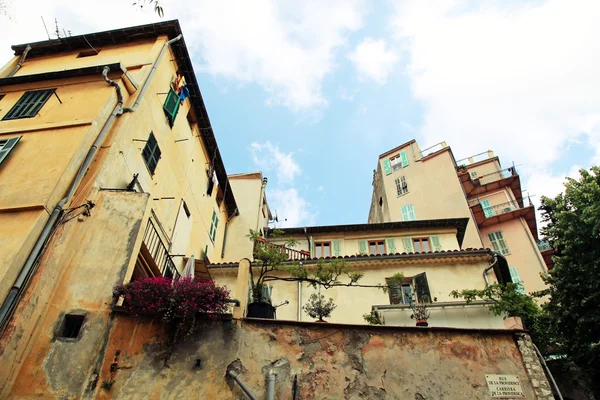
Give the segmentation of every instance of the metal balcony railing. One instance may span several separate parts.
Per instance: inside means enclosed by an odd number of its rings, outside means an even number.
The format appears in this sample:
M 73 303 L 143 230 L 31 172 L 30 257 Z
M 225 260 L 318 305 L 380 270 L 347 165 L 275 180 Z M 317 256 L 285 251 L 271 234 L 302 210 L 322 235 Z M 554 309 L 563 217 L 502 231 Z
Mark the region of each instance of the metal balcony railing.
M 480 176 L 480 177 L 473 179 L 474 186 L 479 186 L 511 177 L 517 175 L 516 167 L 511 167 L 496 172 Z
M 482 206 L 483 211 L 486 218 L 489 218 L 494 216 L 508 213 L 518 209 L 527 207 L 531 205 L 530 201 L 526 201 L 525 202 L 526 198 L 524 198 L 524 204 L 521 208 L 516 201 L 510 201 L 494 205 L 487 206 L 479 200 L 472 202 L 471 205 L 472 206 L 479 204 Z
M 152 220 L 149 220 L 144 234 L 143 242 L 148 250 L 163 276 L 172 278 L 180 276 L 170 255 L 167 248 L 163 242 Z
M 255 249 L 259 242 L 261 243 L 265 246 L 279 248 L 280 252 L 287 255 L 289 261 L 296 261 L 305 260 L 310 258 L 310 253 L 303 251 L 297 250 L 280 245 L 264 241 L 265 240 L 261 240 L 255 243 Z
M 553 249 L 552 248 L 550 244 L 547 240 L 538 240 L 537 243 L 539 250 L 542 251 Z
M 421 151 L 421 158 L 423 158 L 427 156 L 445 148 L 448 147 L 446 143 L 447 142 L 441 142 L 432 146 Z
M 477 154 L 460 160 L 456 161 L 456 165 L 461 166 L 465 165 L 464 166 L 476 163 L 494 157 L 494 155 L 493 151 L 489 150 L 488 151 Z

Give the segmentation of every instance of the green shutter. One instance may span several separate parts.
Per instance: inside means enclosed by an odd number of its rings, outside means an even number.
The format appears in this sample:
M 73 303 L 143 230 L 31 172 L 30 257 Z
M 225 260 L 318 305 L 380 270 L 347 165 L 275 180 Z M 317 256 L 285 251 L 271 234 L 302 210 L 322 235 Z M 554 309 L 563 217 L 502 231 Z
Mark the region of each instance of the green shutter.
M 386 246 L 386 250 L 387 254 L 393 254 L 397 253 L 396 247 L 395 244 L 395 239 L 393 238 L 386 238 L 385 241 Z
M 402 216 L 402 220 L 405 221 L 409 220 L 409 215 L 407 206 L 402 206 L 401 209 Z
M 367 240 L 360 240 L 358 241 L 359 249 L 359 254 L 364 255 L 368 254 L 368 244 Z
M 430 236 L 433 249 L 433 251 L 441 251 L 442 249 L 439 238 L 439 236 Z
M 401 162 L 403 167 L 409 166 L 408 165 L 408 158 L 406 152 L 407 151 L 401 151 L 400 154 Z
M 16 145 L 18 143 L 22 136 L 19 136 L 8 139 L 7 142 L 1 147 L 0 148 L 0 165 Z
M 494 216 L 494 211 L 490 204 L 489 200 L 485 199 L 480 201 L 485 217 L 488 218 Z
M 508 268 L 510 273 L 512 283 L 518 285 L 518 289 L 517 289 L 520 293 L 524 294 L 526 293 L 524 289 L 523 283 L 520 277 L 518 272 L 517 267 L 512 266 Z
M 414 252 L 413 244 L 412 239 L 411 237 L 406 237 L 402 238 L 404 250 L 406 253 Z
M 171 88 L 164 103 L 163 109 L 169 120 L 171 128 L 174 124 L 175 119 L 178 112 L 179 107 L 180 103 L 180 99 L 176 92 Z
M 312 236 L 310 236 L 309 241 L 310 253 L 310 257 L 313 258 L 315 257 L 314 245 L 314 241 Z
M 413 280 L 416 294 L 417 294 L 417 301 L 420 303 L 431 303 L 432 300 L 425 271 L 424 273 L 418 274 L 414 276 Z
M 390 175 L 392 172 L 390 162 L 388 158 L 384 159 L 384 167 L 386 175 Z
M 333 240 L 332 243 L 332 255 L 336 257 L 342 256 L 341 255 L 341 244 L 340 240 Z
M 209 235 L 212 241 L 214 242 L 216 235 L 218 220 L 216 212 L 213 209 L 213 212 L 211 220 L 211 224 L 210 228 Z
M 409 216 L 409 220 L 416 220 L 416 215 L 415 213 L 413 204 L 408 204 L 407 207 Z
M 45 90 L 33 91 L 25 92 L 17 102 L 4 117 L 3 120 L 8 120 L 35 117 L 56 89 L 47 89 Z

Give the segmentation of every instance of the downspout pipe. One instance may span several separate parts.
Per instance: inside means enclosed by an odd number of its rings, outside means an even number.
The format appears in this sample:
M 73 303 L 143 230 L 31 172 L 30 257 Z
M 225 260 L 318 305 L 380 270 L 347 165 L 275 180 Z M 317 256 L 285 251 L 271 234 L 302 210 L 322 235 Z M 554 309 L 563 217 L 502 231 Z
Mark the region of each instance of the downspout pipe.
M 297 320 L 301 322 L 302 310 L 302 282 L 300 279 L 298 282 L 298 297 L 297 316 Z M 301 261 L 299 264 L 299 268 L 301 269 L 303 268 L 303 264 Z
M 267 400 L 274 400 L 275 384 L 275 375 L 273 371 L 274 370 L 270 370 L 268 376 L 267 398 Z
M 171 44 L 176 42 L 182 39 L 182 34 L 179 34 L 178 36 L 166 42 L 160 52 L 152 66 L 152 68 L 145 81 L 138 95 L 134 104 L 131 108 L 123 108 L 123 112 L 135 112 L 143 98 L 146 91 L 149 85 L 166 50 Z
M 0 308 L 0 333 L 2 332 L 12 312 L 16 306 L 21 290 L 25 287 L 29 278 L 34 271 L 36 262 L 57 223 L 65 205 L 69 202 L 82 180 L 89 167 L 95 155 L 97 150 L 103 142 L 118 115 L 122 114 L 123 98 L 120 87 L 117 83 L 109 79 L 108 74 L 111 68 L 105 66 L 102 74 L 104 79 L 107 83 L 115 88 L 118 101 L 95 141 L 91 147 L 79 169 L 77 174 L 68 191 L 66 196 L 57 204 L 49 218 L 19 274 L 7 297 Z
M 563 398 L 558 386 L 553 376 L 548 367 L 544 358 L 536 345 L 532 341 L 532 344 L 536 352 L 547 375 L 550 379 L 550 380 L 559 399 L 559 400 L 563 400 Z
M 493 262 L 489 266 L 484 269 L 483 273 L 483 277 L 485 281 L 486 287 L 488 287 L 490 283 L 487 275 L 489 271 L 495 267 L 498 261 L 498 257 L 496 252 L 493 252 L 492 254 L 494 259 Z
M 27 46 L 22 54 L 20 59 L 16 66 L 7 74 L 5 78 L 8 78 L 13 76 L 22 66 L 29 51 L 32 49 L 30 45 L 27 45 Z
M 247 386 L 235 372 L 236 371 L 230 370 L 227 374 L 232 377 L 246 395 L 252 400 L 259 400 L 256 396 Z

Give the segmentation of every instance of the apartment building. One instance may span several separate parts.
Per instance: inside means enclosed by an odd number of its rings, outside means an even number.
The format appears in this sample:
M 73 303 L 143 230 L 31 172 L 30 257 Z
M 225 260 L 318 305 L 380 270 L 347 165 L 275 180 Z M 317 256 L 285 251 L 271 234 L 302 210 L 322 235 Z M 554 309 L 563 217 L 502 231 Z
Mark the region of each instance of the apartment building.
M 444 218 L 469 218 L 463 248 L 489 248 L 504 256 L 509 264 L 513 281 L 522 283 L 524 291 L 531 292 L 545 288 L 540 275 L 547 273 L 547 267 L 538 245 L 538 233 L 534 207 L 523 193 L 519 174 L 514 166 L 504 168 L 491 150 L 456 162 L 450 147 L 444 142 L 422 151 L 414 139 L 380 155 L 373 177 L 373 193 L 368 219 L 369 223 Z

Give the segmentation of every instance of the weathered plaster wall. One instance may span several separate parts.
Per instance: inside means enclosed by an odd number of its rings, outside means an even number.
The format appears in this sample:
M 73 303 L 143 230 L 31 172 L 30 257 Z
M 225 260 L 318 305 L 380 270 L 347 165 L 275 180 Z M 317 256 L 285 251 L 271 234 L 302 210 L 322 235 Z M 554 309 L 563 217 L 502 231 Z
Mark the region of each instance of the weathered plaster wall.
M 512 333 L 495 331 L 440 330 L 421 328 L 360 327 L 334 324 L 292 323 L 241 320 L 219 321 L 204 327 L 185 343 L 177 347 L 166 369 L 159 357 L 161 346 L 156 337 L 159 326 L 155 323 L 137 321 L 120 314 L 115 320 L 95 398 L 210 399 L 241 399 L 246 398 L 234 383 L 225 378 L 227 369 L 232 367 L 259 398 L 265 398 L 267 377 L 271 369 L 277 374 L 275 399 L 291 399 L 293 383 L 297 378 L 299 399 L 490 399 L 484 374 L 506 374 L 518 376 L 528 399 L 536 398 Z M 101 388 L 101 382 L 110 380 L 110 367 L 119 353 L 112 388 L 108 390 Z

